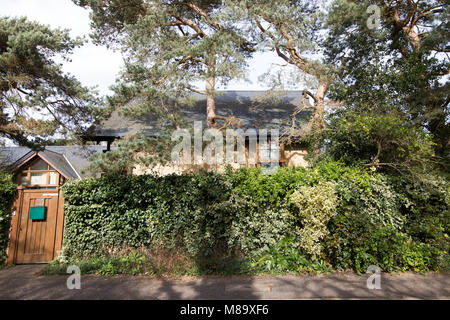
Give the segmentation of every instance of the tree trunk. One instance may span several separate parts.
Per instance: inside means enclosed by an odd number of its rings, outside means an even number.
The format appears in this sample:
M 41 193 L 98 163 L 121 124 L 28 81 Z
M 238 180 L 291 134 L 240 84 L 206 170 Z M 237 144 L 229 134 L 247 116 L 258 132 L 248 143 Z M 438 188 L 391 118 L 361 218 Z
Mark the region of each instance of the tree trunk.
M 315 134 L 321 134 L 323 130 L 324 126 L 324 116 L 325 102 L 324 104 L 325 97 L 328 87 L 328 85 L 324 83 L 320 83 L 315 96 L 316 100 L 315 103 L 315 108 L 313 118 L 313 124 L 312 128 Z
M 216 128 L 217 126 L 216 120 L 215 105 L 215 69 L 216 63 L 214 55 L 211 55 L 214 57 L 209 60 L 208 65 L 208 77 L 206 80 L 207 105 L 206 107 L 207 123 L 207 128 Z
M 328 88 L 328 85 L 324 83 L 319 83 L 319 86 L 316 92 L 315 99 L 315 105 L 313 117 L 311 120 L 311 132 L 314 138 L 313 143 L 313 149 L 316 154 L 320 154 L 320 143 L 319 139 L 325 126 L 324 117 L 325 101 L 324 103 L 326 93 Z

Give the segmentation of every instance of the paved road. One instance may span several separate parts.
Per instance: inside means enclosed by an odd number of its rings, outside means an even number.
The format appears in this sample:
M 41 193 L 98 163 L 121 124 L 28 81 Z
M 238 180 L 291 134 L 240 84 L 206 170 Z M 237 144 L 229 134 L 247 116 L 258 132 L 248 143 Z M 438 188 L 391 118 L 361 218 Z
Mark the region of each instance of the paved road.
M 22 265 L 0 270 L 0 299 L 148 299 L 152 300 L 181 299 L 265 299 L 269 300 L 276 299 L 450 299 L 450 273 L 420 275 L 411 273 L 397 275 L 381 274 L 381 289 L 368 289 L 366 284 L 368 276 L 358 276 L 354 274 L 339 274 L 312 276 L 264 276 L 252 277 L 244 276 L 222 277 L 196 277 L 173 280 L 161 278 L 141 276 L 120 276 L 106 277 L 91 275 L 81 276 L 81 290 L 67 290 L 67 276 L 42 276 L 35 274 L 44 266 L 40 265 Z

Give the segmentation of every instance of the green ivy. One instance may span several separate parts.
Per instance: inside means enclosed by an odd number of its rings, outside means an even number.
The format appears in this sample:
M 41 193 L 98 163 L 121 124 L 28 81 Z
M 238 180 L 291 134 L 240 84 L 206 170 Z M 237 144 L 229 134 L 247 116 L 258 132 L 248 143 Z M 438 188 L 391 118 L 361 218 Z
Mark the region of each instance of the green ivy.
M 12 182 L 12 175 L 2 171 L 0 171 L 0 266 L 4 264 L 6 259 L 6 251 L 8 243 L 9 230 L 11 217 L 11 207 L 12 203 L 16 190 L 17 186 Z
M 102 178 L 68 182 L 64 187 L 65 213 L 64 255 L 70 259 L 88 257 L 110 257 L 117 251 L 130 248 L 134 250 L 162 248 L 178 250 L 198 261 L 211 261 L 214 257 L 237 255 L 251 259 L 257 269 L 266 272 L 297 272 L 302 268 L 309 270 L 351 269 L 361 273 L 371 264 L 379 265 L 384 271 L 418 271 L 437 270 L 448 267 L 448 243 L 449 191 L 444 178 L 427 178 L 426 182 L 410 181 L 404 177 L 392 177 L 356 167 L 345 166 L 338 162 L 323 160 L 312 168 L 282 168 L 272 175 L 262 175 L 258 169 L 244 168 L 223 173 L 203 172 L 190 175 L 149 176 L 106 176 Z M 302 244 L 302 228 L 305 222 L 297 217 L 306 215 L 304 203 L 314 216 L 310 193 L 318 192 L 326 185 L 333 185 L 336 199 L 327 210 L 334 213 L 324 223 L 328 231 L 316 239 L 321 249 L 312 260 Z M 116 268 L 113 261 L 108 263 L 103 272 L 116 273 L 107 268 Z M 200 270 L 215 270 L 216 266 L 195 266 Z M 235 272 L 238 264 L 229 262 Z
M 88 255 L 92 253 L 103 253 L 111 248 L 124 247 L 159 246 L 171 248 L 183 248 L 193 255 L 198 254 L 211 255 L 217 250 L 228 252 L 239 250 L 248 251 L 280 240 L 291 228 L 294 221 L 287 212 L 287 206 L 283 201 L 286 195 L 275 194 L 270 191 L 273 184 L 260 188 L 260 196 L 250 193 L 244 193 L 234 186 L 245 172 L 234 174 L 203 173 L 194 175 L 175 175 L 163 177 L 143 176 L 134 177 L 124 176 L 113 176 L 69 182 L 64 189 L 66 225 L 64 239 L 65 253 L 70 256 Z

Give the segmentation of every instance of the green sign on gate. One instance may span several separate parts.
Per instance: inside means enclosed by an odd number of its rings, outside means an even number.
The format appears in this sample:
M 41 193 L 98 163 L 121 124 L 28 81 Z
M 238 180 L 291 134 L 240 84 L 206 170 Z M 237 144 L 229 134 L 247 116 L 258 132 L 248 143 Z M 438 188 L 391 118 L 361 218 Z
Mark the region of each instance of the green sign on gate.
M 44 206 L 37 206 L 33 207 L 30 207 L 30 217 L 29 215 L 30 220 L 44 220 L 45 218 L 45 211 L 46 207 Z

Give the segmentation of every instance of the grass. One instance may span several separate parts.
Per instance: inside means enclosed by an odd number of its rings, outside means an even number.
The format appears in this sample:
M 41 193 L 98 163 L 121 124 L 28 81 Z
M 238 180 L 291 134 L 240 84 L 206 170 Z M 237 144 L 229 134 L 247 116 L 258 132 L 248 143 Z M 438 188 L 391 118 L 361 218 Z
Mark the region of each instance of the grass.
M 118 275 L 120 274 L 135 275 L 179 276 L 220 275 L 249 275 L 256 274 L 251 268 L 251 263 L 250 259 L 242 255 L 228 255 L 218 254 L 207 256 L 189 256 L 178 250 L 157 249 L 153 250 L 137 250 L 133 251 L 116 253 L 111 255 L 103 255 L 95 257 L 76 259 L 69 261 L 63 261 L 55 260 L 51 262 L 42 269 L 40 273 L 43 275 L 65 275 L 68 265 L 76 265 L 80 268 L 81 274 Z
M 215 256 L 191 257 L 175 251 L 159 251 L 145 254 L 134 254 L 127 256 L 120 256 L 98 257 L 86 259 L 76 259 L 69 262 L 62 262 L 55 260 L 46 265 L 40 272 L 41 275 L 67 275 L 67 269 L 69 265 L 76 265 L 80 268 L 81 274 L 92 274 L 108 276 L 117 275 L 144 275 L 164 277 L 197 276 L 207 276 L 260 275 L 303 275 L 307 274 L 312 275 L 322 273 L 329 273 L 335 271 L 328 267 L 324 269 L 313 267 L 308 267 L 300 266 L 295 270 L 291 269 L 269 268 L 256 265 L 255 260 L 248 257 L 231 255 L 223 256 Z

